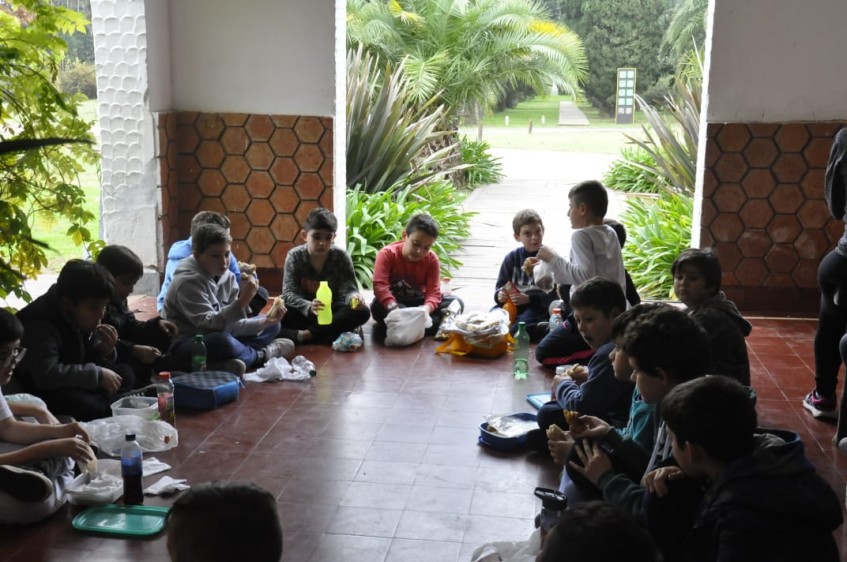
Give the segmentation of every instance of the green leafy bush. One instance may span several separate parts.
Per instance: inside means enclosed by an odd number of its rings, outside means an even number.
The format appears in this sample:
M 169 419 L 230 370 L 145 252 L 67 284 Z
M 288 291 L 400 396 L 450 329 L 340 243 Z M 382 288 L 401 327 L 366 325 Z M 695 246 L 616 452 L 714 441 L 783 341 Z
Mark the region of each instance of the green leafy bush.
M 502 171 L 502 165 L 499 158 L 492 157 L 490 153 L 490 144 L 486 141 L 475 141 L 463 136 L 459 142 L 458 147 L 461 163 L 469 166 L 464 171 L 464 187 L 472 189 L 480 185 L 498 183 L 503 176 Z
M 470 235 L 470 219 L 476 213 L 463 211 L 462 204 L 464 199 L 450 182 L 441 181 L 432 183 L 415 190 L 410 187 L 368 194 L 360 185 L 347 190 L 346 197 L 347 223 L 347 250 L 352 259 L 358 282 L 365 288 L 372 288 L 374 263 L 378 252 L 382 247 L 401 239 L 404 227 L 412 215 L 421 212 L 429 213 L 439 223 L 439 236 L 433 247 L 441 262 L 443 274 L 447 275 L 462 264 L 454 255 L 462 240 Z
M 58 78 L 58 88 L 64 93 L 70 95 L 80 93 L 89 99 L 95 99 L 97 96 L 96 73 L 94 64 L 77 60 L 75 60 L 60 68 Z
M 690 247 L 693 209 L 693 199 L 689 196 L 665 191 L 657 198 L 635 197 L 627 201 L 627 209 L 620 218 L 627 230 L 627 242 L 622 250 L 625 267 L 630 274 L 642 298 L 668 298 L 671 294 L 673 283 L 670 266 L 682 250 Z
M 626 148 L 621 149 L 621 158 L 613 162 L 603 177 L 604 184 L 611 189 L 628 193 L 659 193 L 665 186 L 664 180 L 654 171 L 657 165 L 651 154 L 641 147 Z

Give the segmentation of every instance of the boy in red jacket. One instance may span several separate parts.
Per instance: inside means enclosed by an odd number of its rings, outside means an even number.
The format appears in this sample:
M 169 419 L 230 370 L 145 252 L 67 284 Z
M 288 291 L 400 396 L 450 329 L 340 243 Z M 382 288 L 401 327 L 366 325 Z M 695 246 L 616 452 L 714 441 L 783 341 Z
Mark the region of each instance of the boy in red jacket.
M 375 297 L 371 305 L 371 312 L 375 321 L 382 326 L 388 313 L 398 307 L 423 307 L 432 318 L 433 326 L 427 329 L 427 334 L 435 334 L 443 317 L 443 311 L 455 300 L 459 300 L 461 310 L 464 304 L 457 297 L 450 295 L 446 296 L 441 294 L 440 260 L 431 250 L 438 236 L 438 225 L 432 217 L 424 213 L 418 213 L 411 218 L 405 228 L 402 240 L 391 244 L 380 250 L 375 261 L 373 285 Z

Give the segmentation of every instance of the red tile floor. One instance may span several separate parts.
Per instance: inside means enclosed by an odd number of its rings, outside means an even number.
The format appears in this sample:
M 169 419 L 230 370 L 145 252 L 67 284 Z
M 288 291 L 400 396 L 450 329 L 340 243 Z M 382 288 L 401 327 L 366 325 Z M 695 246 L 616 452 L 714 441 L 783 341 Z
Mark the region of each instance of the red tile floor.
M 524 538 L 529 534 L 538 505 L 531 492 L 538 485 L 555 486 L 557 470 L 550 464 L 526 454 L 500 455 L 475 444 L 483 414 L 532 410 L 523 399 L 528 392 L 544 390 L 551 377 L 536 365 L 527 381 L 513 381 L 510 359 L 482 360 L 435 355 L 433 340 L 405 349 L 389 349 L 373 343 L 366 332 L 367 347 L 354 354 L 335 353 L 327 347 L 309 346 L 299 350 L 318 365 L 318 376 L 307 383 L 249 384 L 238 401 L 208 413 L 178 412 L 179 448 L 156 456 L 174 466 L 168 474 L 196 483 L 216 479 L 244 479 L 256 481 L 277 496 L 284 532 L 284 560 L 295 562 L 352 560 L 367 562 L 431 562 L 468 561 L 474 548 L 486 541 Z M 847 459 L 838 455 L 830 442 L 835 426 L 812 419 L 802 408 L 801 400 L 812 384 L 812 343 L 816 322 L 803 320 L 753 319 L 755 329 L 748 340 L 761 424 L 798 430 L 806 444 L 809 457 L 843 500 L 847 473 Z M 54 560 L 117 561 L 126 560 L 167 561 L 164 536 L 148 540 L 130 540 L 84 535 L 71 530 L 70 521 L 79 509 L 67 507 L 47 521 L 25 528 L 0 528 L 0 559 L 19 561 Z M 168 504 L 170 500 L 152 499 L 149 504 Z M 837 530 L 837 538 L 843 546 L 844 529 Z

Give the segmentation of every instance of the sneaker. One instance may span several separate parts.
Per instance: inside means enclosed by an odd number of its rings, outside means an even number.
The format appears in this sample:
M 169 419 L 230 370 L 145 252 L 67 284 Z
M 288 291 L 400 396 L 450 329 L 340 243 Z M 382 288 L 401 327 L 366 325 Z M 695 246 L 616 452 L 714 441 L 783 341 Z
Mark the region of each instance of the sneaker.
M 279 338 L 270 343 L 264 350 L 265 361 L 278 357 L 288 358 L 292 356 L 294 352 L 295 346 L 294 342 L 292 340 L 284 338 Z
M 828 397 L 821 397 L 816 390 L 814 390 L 806 395 L 803 402 L 803 407 L 809 411 L 816 419 L 837 419 L 838 415 L 836 408 L 836 400 L 834 396 Z
M 40 502 L 49 497 L 53 491 L 53 484 L 47 477 L 36 471 L 11 465 L 1 465 L 0 470 L 0 490 L 12 497 L 23 502 Z
M 246 364 L 239 359 L 231 359 L 219 362 L 208 363 L 207 368 L 210 370 L 225 371 L 233 374 L 239 377 L 242 377 L 246 371 Z

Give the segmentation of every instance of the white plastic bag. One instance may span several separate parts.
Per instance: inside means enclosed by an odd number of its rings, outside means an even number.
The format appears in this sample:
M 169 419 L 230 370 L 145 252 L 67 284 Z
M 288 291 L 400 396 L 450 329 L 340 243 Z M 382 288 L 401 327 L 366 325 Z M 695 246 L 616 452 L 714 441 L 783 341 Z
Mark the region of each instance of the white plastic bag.
M 423 339 L 426 327 L 432 323 L 432 319 L 424 308 L 420 307 L 410 307 L 408 308 L 397 308 L 388 313 L 385 319 L 386 328 L 387 330 L 386 334 L 385 345 L 389 346 L 400 347 L 411 345 Z
M 476 549 L 472 555 L 471 562 L 534 562 L 541 549 L 540 532 L 537 528 L 526 541 L 510 542 L 499 542 L 486 544 Z
M 300 362 L 294 361 L 299 364 L 293 367 L 285 358 L 277 357 L 267 361 L 264 366 L 253 373 L 244 374 L 244 380 L 248 382 L 269 382 L 285 380 L 294 381 L 302 381 L 309 380 L 311 376 L 309 371 L 299 366 Z
M 144 453 L 165 451 L 176 447 L 178 443 L 178 432 L 174 427 L 163 421 L 153 421 L 131 415 L 121 415 L 82 423 L 91 438 L 92 443 L 104 453 L 111 456 L 119 456 L 126 434 L 134 434 Z

